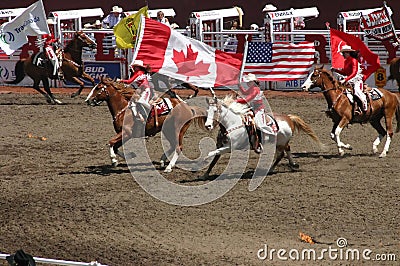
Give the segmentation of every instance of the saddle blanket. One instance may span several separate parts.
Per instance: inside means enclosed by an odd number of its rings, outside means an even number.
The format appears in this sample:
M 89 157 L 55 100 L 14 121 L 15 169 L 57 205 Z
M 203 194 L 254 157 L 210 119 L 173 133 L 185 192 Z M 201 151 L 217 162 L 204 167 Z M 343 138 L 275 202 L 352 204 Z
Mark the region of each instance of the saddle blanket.
M 38 66 L 39 67 L 45 67 L 48 60 L 44 52 L 40 52 L 36 54 L 35 54 L 32 61 L 34 65 Z
M 366 93 L 368 93 L 370 97 L 373 101 L 381 99 L 383 97 L 383 93 L 378 89 L 376 88 L 372 88 Z M 354 101 L 354 97 L 351 91 L 347 90 L 346 93 L 346 95 L 352 104 Z
M 158 116 L 162 115 L 167 114 L 172 110 L 173 106 L 169 98 L 162 98 L 162 100 L 153 104 L 153 107 L 151 111 L 151 117 L 155 116 L 155 113 L 156 111 Z

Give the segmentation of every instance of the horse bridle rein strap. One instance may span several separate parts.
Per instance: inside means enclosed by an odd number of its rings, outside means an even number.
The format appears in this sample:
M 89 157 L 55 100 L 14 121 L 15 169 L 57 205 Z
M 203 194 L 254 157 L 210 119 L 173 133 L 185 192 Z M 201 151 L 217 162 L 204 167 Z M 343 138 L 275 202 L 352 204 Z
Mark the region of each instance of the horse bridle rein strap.
M 236 126 L 232 128 L 226 130 L 225 134 L 226 136 L 233 132 L 234 131 L 243 127 L 244 127 L 244 124 L 242 124 L 237 126 Z
M 74 61 L 66 58 L 64 58 L 62 59 L 68 61 L 68 62 L 73 64 L 75 66 L 79 68 L 79 67 L 83 67 L 83 65 L 80 65 Z

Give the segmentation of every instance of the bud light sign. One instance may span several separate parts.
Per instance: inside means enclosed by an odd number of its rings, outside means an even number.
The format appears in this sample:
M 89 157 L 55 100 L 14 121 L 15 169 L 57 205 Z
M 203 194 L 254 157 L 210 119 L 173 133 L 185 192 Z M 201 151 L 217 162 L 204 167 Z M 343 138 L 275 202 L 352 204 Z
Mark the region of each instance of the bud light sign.
M 85 62 L 84 65 L 84 72 L 85 72 L 93 78 L 94 78 L 96 84 L 97 83 L 98 83 L 102 77 L 119 78 L 121 77 L 121 70 L 120 63 L 118 62 Z M 85 86 L 92 86 L 92 85 L 89 81 L 81 79 L 85 84 Z M 66 84 L 68 86 L 75 86 L 77 85 L 73 83 L 68 81 Z

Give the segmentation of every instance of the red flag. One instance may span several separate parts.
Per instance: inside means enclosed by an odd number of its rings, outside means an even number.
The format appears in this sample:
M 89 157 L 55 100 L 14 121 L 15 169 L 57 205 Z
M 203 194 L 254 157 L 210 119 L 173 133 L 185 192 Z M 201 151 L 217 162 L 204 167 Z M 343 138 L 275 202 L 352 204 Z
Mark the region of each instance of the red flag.
M 361 39 L 353 35 L 337 30 L 330 28 L 330 43 L 331 47 L 332 67 L 337 68 L 343 68 L 344 64 L 344 59 L 340 52 L 342 46 L 347 45 L 351 46 L 353 50 L 358 50 L 360 55 L 359 60 L 363 69 L 364 79 L 365 80 L 380 67 L 380 63 L 379 56 L 373 53 L 365 44 Z
M 141 60 L 152 67 L 152 70 L 179 80 L 185 81 L 201 87 L 213 87 L 221 85 L 230 85 L 237 84 L 242 64 L 243 55 L 239 54 L 227 53 L 216 49 L 202 42 L 187 37 L 165 25 L 151 19 L 146 18 L 142 19 L 139 38 L 134 54 L 133 60 Z

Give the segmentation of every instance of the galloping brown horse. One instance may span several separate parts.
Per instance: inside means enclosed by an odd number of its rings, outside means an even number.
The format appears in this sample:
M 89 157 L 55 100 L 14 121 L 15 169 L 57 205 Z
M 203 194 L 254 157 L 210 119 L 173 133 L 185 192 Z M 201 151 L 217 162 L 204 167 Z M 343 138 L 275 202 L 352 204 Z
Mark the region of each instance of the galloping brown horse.
M 378 153 L 378 146 L 383 138 L 387 136 L 386 142 L 383 150 L 379 157 L 385 157 L 389 149 L 390 143 L 393 136 L 393 124 L 392 126 L 393 117 L 396 116 L 397 124 L 396 132 L 400 131 L 400 101 L 396 94 L 381 88 L 375 92 L 379 93 L 377 99 L 369 102 L 370 107 L 367 113 L 360 115 L 354 115 L 352 104 L 347 96 L 346 87 L 340 85 L 338 81 L 333 77 L 332 73 L 322 67 L 315 69 L 303 86 L 306 91 L 311 87 L 320 87 L 328 104 L 328 109 L 327 114 L 332 120 L 334 124 L 331 133 L 331 137 L 337 144 L 340 156 L 344 156 L 344 149 L 353 149 L 349 144 L 344 144 L 340 139 L 340 132 L 350 123 L 364 123 L 369 122 L 379 134 L 373 143 L 373 152 Z M 385 117 L 386 129 L 380 124 L 382 117 Z
M 123 141 L 135 136 L 135 131 L 136 123 L 141 123 L 133 117 L 131 110 L 127 108 L 130 97 L 139 98 L 139 95 L 130 87 L 125 86 L 123 83 L 115 82 L 109 78 L 102 78 L 100 82 L 95 86 L 86 98 L 86 102 L 90 105 L 94 106 L 99 104 L 103 101 L 106 101 L 112 116 L 114 128 L 117 134 L 109 141 L 110 149 L 110 156 L 113 166 L 118 166 L 117 154 L 123 157 L 125 156 L 117 149 L 123 145 Z M 172 104 L 173 109 L 159 114 L 153 106 L 151 113 L 145 125 L 145 136 L 154 136 L 162 130 L 164 124 L 173 128 L 168 128 L 168 134 L 165 135 L 170 144 L 170 149 L 163 154 L 160 161 L 163 168 L 168 155 L 175 153 L 165 171 L 171 172 L 182 150 L 182 144 L 184 135 L 192 122 L 196 122 L 200 127 L 204 127 L 204 119 L 199 116 L 205 117 L 205 111 L 195 106 L 190 106 L 175 97 L 173 92 L 168 92 L 158 99 L 162 102 L 166 98 L 168 102 Z
M 65 46 L 61 68 L 63 72 L 65 80 L 72 82 L 80 86 L 79 90 L 72 94 L 71 97 L 74 97 L 80 94 L 84 86 L 84 82 L 80 79 L 88 80 L 95 86 L 94 80 L 91 76 L 84 72 L 84 65 L 82 59 L 82 53 L 83 47 L 88 47 L 92 49 L 96 49 L 96 43 L 92 40 L 83 32 L 80 31 L 75 33 L 74 38 Z M 34 80 L 33 88 L 45 96 L 48 103 L 54 103 L 59 104 L 61 103 L 52 93 L 50 89 L 49 79 L 55 79 L 52 73 L 53 71 L 53 66 L 49 63 L 39 66 L 32 63 L 37 54 L 37 52 L 29 57 L 18 61 L 15 67 L 16 80 L 6 82 L 9 84 L 17 84 L 23 80 L 26 74 Z M 39 86 L 41 80 L 45 91 L 43 91 Z
M 391 60 L 390 65 L 390 75 L 388 78 L 388 80 L 396 80 L 398 87 L 399 93 L 400 91 L 400 58 L 395 58 Z

